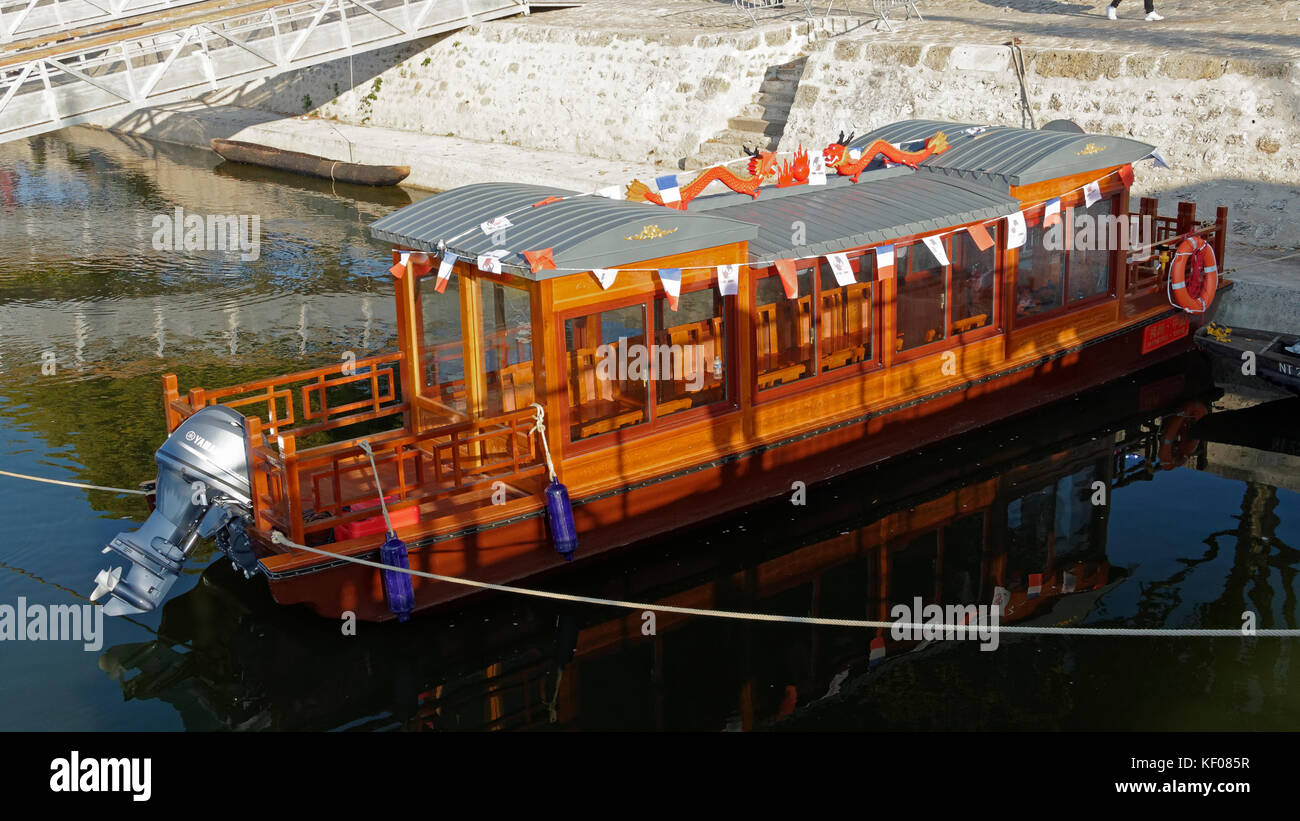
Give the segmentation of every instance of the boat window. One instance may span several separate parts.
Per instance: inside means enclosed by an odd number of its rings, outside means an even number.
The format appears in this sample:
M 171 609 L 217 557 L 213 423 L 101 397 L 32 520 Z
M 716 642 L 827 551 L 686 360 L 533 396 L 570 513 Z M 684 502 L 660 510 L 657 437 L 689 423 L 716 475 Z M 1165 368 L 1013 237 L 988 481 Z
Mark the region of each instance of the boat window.
M 646 310 L 644 305 L 639 304 L 621 308 L 609 309 L 566 320 L 564 329 L 568 367 L 568 402 L 571 437 L 574 441 L 645 423 L 648 417 L 648 387 L 652 365 L 646 343 Z
M 836 280 L 828 262 L 822 261 L 820 268 L 820 307 L 818 319 L 820 361 L 819 372 L 825 372 L 872 359 L 872 290 L 875 277 L 875 253 L 866 253 L 849 259 L 857 283 L 841 287 Z
M 812 305 L 814 294 L 813 268 L 808 267 L 797 270 L 798 298 L 787 298 L 781 279 L 776 273 L 756 280 L 756 333 L 758 387 L 762 389 L 793 382 L 813 376 L 814 336 Z
M 909 350 L 947 338 L 946 311 L 947 269 L 923 243 L 896 247 L 897 305 L 897 333 L 896 348 L 899 352 Z M 942 241 L 946 247 L 950 244 L 945 237 Z
M 1089 208 L 1076 208 L 1074 218 L 1075 228 L 1069 253 L 1068 277 L 1070 302 L 1075 302 L 1108 293 L 1110 289 L 1111 249 L 1117 248 L 1122 224 L 1110 219 L 1114 212 L 1116 199 L 1113 195 L 1097 201 Z
M 993 321 L 996 263 L 994 245 L 981 251 L 967 231 L 958 231 L 951 237 L 952 290 L 950 332 L 954 335 L 990 325 Z
M 983 566 L 985 514 L 981 512 L 959 519 L 943 527 L 941 572 L 942 580 L 942 603 L 972 604 L 981 600 L 981 586 Z
M 482 281 L 482 298 L 483 366 L 486 378 L 485 412 L 489 414 L 505 413 L 528 407 L 534 401 L 533 355 L 531 325 L 531 304 L 529 291 L 490 281 Z
M 423 345 L 420 355 L 424 368 L 424 382 L 428 396 L 448 408 L 461 413 L 466 412 L 467 404 L 462 339 L 460 277 L 454 275 L 447 283 L 444 293 L 439 294 L 434 290 L 432 277 L 419 280 Z
M 1063 306 L 1065 262 L 1065 255 L 1053 245 L 1049 248 L 1046 231 L 1041 226 L 1041 211 L 1027 227 L 1027 239 L 1019 251 L 1019 260 L 1017 268 L 1017 279 L 1016 314 L 1017 318 L 1027 317 L 1053 310 Z
M 665 297 L 654 299 L 655 323 L 655 347 L 653 351 L 656 401 L 655 410 L 656 418 L 727 399 L 725 334 L 723 297 L 712 286 L 680 294 L 678 311 L 672 311 Z

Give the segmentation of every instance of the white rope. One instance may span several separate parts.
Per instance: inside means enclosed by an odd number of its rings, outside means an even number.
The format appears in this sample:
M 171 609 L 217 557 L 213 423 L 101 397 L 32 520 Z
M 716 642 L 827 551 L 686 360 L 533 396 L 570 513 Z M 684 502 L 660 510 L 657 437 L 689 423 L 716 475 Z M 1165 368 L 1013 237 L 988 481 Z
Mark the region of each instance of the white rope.
M 136 489 L 115 488 L 39 477 L 0 470 L 1 475 L 38 482 L 71 487 L 77 488 L 138 495 L 146 495 L 147 491 Z
M 549 473 L 550 480 L 554 482 L 558 476 L 549 450 L 544 419 L 544 409 L 540 404 L 535 402 L 530 406 L 536 409 L 534 425 L 528 435 L 540 434 L 540 439 Z
M 483 589 L 547 599 L 630 609 L 741 620 L 855 628 L 934 630 L 938 625 L 906 624 L 898 622 L 794 616 L 705 609 L 653 603 L 634 602 L 523 588 L 448 576 L 388 565 L 296 543 L 278 531 L 272 531 L 272 541 L 277 544 L 376 569 L 396 571 L 427 579 Z M 1165 636 L 1226 637 L 1300 637 L 1300 630 L 1270 629 L 1256 629 L 1245 635 L 1241 629 L 1106 628 L 1038 627 L 997 625 L 983 628 L 1004 633 L 1055 635 L 1081 635 L 1139 637 Z M 977 632 L 977 626 L 965 625 L 968 635 Z

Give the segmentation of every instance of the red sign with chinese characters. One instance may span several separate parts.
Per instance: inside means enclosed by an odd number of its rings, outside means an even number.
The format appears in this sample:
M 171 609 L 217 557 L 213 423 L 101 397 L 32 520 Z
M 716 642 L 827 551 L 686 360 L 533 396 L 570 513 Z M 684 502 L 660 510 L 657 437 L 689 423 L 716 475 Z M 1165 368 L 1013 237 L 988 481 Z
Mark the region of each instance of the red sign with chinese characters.
M 1185 338 L 1189 329 L 1189 323 L 1186 315 L 1180 314 L 1155 322 L 1144 329 L 1141 353 L 1144 355 L 1159 348 L 1179 340 Z

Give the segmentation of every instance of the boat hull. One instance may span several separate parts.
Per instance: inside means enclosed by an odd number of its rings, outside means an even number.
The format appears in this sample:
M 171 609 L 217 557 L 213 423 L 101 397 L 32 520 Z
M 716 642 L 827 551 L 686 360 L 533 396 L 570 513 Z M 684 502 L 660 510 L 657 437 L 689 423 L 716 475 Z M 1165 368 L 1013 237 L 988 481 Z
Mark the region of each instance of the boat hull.
M 369 165 L 331 160 L 323 157 L 251 143 L 214 138 L 210 142 L 211 149 L 224 159 L 233 162 L 262 166 L 345 183 L 373 186 L 395 186 L 410 175 L 409 166 L 391 166 Z
M 797 481 L 814 494 L 817 483 L 923 448 L 960 434 L 1042 407 L 1193 350 L 1190 334 L 1150 351 L 1147 328 L 1181 313 L 1169 311 L 1118 332 L 1024 366 L 1000 372 L 989 377 L 834 424 L 758 450 L 602 496 L 573 500 L 579 540 L 576 558 L 584 562 L 612 550 L 780 496 L 790 496 Z M 531 586 L 558 588 L 568 564 L 550 548 L 545 519 L 541 515 L 452 535 L 433 542 L 411 544 L 410 563 L 413 570 L 500 584 L 512 584 L 528 578 Z M 365 621 L 382 621 L 393 618 L 385 603 L 379 571 L 339 561 L 287 575 L 270 575 L 270 590 L 279 604 L 306 604 L 322 616 L 338 618 L 348 612 Z M 414 581 L 416 610 L 444 605 L 481 592 L 478 588 L 416 577 Z

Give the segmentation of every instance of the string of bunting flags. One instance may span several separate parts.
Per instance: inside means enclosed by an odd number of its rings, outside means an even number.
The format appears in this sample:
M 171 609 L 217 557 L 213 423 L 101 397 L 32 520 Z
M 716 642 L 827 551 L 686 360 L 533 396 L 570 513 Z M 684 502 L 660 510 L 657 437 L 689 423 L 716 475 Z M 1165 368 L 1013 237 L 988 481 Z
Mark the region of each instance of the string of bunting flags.
M 1036 205 L 1006 215 L 924 237 L 922 242 L 941 265 L 950 264 L 941 239 L 965 231 L 979 250 L 984 251 L 993 246 L 994 240 L 986 226 L 1007 220 L 1006 249 L 1021 248 L 1028 237 L 1025 213 Z M 798 298 L 797 262 L 825 257 L 837 284 L 844 287 L 856 281 L 846 252 L 747 262 L 749 268 L 775 267 L 788 298 Z M 1132 185 L 1134 176 L 1132 165 L 1125 166 L 1044 202 L 1043 227 L 1051 226 L 1062 219 L 1062 197 L 1083 191 L 1085 209 L 1101 199 L 1101 183 L 1117 173 L 1126 187 Z M 655 272 L 659 277 L 671 310 L 677 310 L 681 289 L 682 268 L 623 267 L 614 269 L 591 269 L 602 289 L 610 289 L 622 272 Z M 510 216 L 557 202 L 588 196 L 602 196 L 614 199 L 622 199 L 617 185 L 564 197 L 552 196 L 481 223 L 477 228 L 489 237 L 511 227 Z M 447 249 L 450 244 L 473 232 L 472 228 L 438 244 L 441 255 L 434 290 L 442 294 L 460 257 Z M 718 290 L 721 296 L 737 295 L 740 263 L 692 266 L 715 269 Z M 576 273 L 589 269 L 559 268 L 554 264 L 554 248 L 521 251 L 533 274 L 543 270 Z M 404 251 L 389 271 L 398 279 L 404 275 L 408 261 L 414 263 L 418 275 L 426 274 L 433 268 L 428 254 Z M 478 270 L 498 275 L 502 273 L 502 259 L 512 252 L 507 249 L 495 249 L 477 256 L 475 263 Z M 884 244 L 865 249 L 876 254 L 877 268 L 892 268 L 894 261 L 894 244 Z M 1170 167 L 1157 152 L 1149 154 L 1159 168 Z

